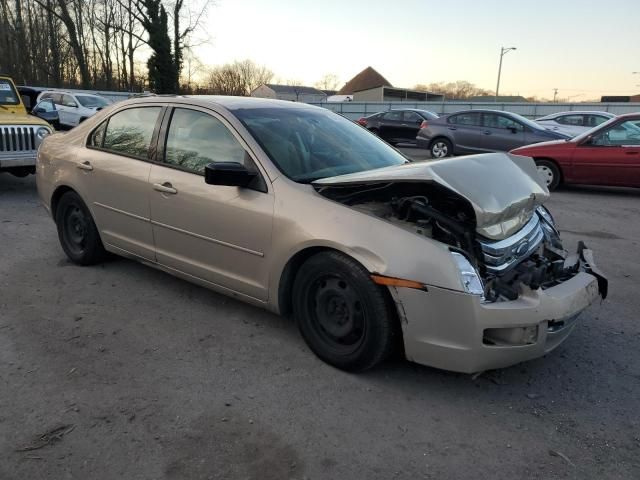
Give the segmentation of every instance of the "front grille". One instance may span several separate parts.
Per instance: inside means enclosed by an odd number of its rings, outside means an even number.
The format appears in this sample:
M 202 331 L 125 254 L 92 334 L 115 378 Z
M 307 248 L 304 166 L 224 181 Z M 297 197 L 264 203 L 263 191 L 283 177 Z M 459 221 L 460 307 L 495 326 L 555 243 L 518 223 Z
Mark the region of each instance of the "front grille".
M 515 267 L 519 262 L 532 254 L 540 245 L 544 238 L 544 233 L 542 229 L 538 215 L 534 213 L 531 219 L 522 229 L 512 236 L 498 242 L 483 241 L 479 241 L 483 254 L 485 267 L 488 273 L 500 274 L 508 271 L 511 267 Z
M 27 152 L 37 150 L 35 132 L 36 128 L 32 126 L 0 126 L 0 152 Z

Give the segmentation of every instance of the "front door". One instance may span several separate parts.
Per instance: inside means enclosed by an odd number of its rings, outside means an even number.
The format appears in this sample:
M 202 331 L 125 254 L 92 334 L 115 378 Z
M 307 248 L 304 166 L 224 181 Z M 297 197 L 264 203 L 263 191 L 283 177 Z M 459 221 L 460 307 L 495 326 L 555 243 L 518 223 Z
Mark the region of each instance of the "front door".
M 415 112 L 409 111 L 403 111 L 403 119 L 402 126 L 400 134 L 401 138 L 405 141 L 412 142 L 416 142 L 416 138 L 421 125 L 424 120 L 422 116 Z
M 245 149 L 240 138 L 229 129 L 223 119 L 206 110 L 194 108 L 173 108 L 167 131 L 164 151 L 159 152 L 159 163 L 152 166 L 149 182 L 151 194 L 151 216 L 158 263 L 170 268 L 204 280 L 220 287 L 263 301 L 267 300 L 268 284 L 267 256 L 270 248 L 274 201 L 269 184 L 261 189 L 254 189 L 205 184 L 204 167 L 211 162 L 240 162 L 250 169 L 259 170 Z
M 483 149 L 493 151 L 509 151 L 525 144 L 525 138 L 524 125 L 504 115 L 496 113 L 483 113 Z
M 155 261 L 155 252 L 150 217 L 148 180 L 151 168 L 149 153 L 154 133 L 162 108 L 157 106 L 131 108 L 117 112 L 95 129 L 90 136 L 88 147 L 92 151 L 89 159 L 80 159 L 76 166 L 82 172 L 84 189 L 83 196 L 88 202 L 104 243 L 114 248 L 150 261 Z
M 379 136 L 390 143 L 400 138 L 402 126 L 402 111 L 390 111 L 383 114 L 379 126 Z
M 629 186 L 640 186 L 640 120 L 626 120 L 610 126 L 592 136 L 590 140 L 574 149 L 571 170 L 572 182 L 577 183 Z

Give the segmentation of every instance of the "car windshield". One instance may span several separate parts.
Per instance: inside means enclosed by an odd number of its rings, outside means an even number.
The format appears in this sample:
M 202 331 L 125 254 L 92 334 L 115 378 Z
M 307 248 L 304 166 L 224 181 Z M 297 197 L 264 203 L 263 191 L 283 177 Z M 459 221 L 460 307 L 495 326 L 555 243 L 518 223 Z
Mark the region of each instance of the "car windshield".
M 542 131 L 547 131 L 547 129 L 543 126 L 518 114 L 512 113 L 511 112 L 511 116 L 515 119 L 527 126 L 535 130 Z
M 13 86 L 11 82 L 5 79 L 0 79 L 0 105 L 19 105 L 19 97 Z
M 108 106 L 110 102 L 102 97 L 94 96 L 76 95 L 77 100 L 85 107 L 91 108 L 94 107 L 103 107 Z
M 276 166 L 288 177 L 297 182 L 306 183 L 323 178 L 407 163 L 408 159 L 365 129 L 339 115 L 324 109 L 298 108 L 242 108 L 233 112 L 259 143 Z
M 580 142 L 585 139 L 596 131 L 598 131 L 607 128 L 610 124 L 615 123 L 618 119 L 617 117 L 613 117 L 607 121 L 580 134 L 570 139 L 575 142 Z

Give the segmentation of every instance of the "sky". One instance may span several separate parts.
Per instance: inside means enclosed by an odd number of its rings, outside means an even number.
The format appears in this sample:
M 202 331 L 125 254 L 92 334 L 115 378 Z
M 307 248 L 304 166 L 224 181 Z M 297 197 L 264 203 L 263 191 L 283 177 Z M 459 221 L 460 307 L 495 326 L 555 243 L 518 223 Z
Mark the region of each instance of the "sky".
M 342 84 L 368 66 L 372 66 L 396 87 L 411 88 L 417 84 L 466 80 L 489 90 L 495 90 L 501 46 L 518 48 L 504 56 L 500 94 L 553 98 L 553 88 L 558 88 L 558 98 L 576 101 L 598 98 L 603 94 L 640 94 L 640 73 L 640 0 L 477 0 L 302 0 L 216 0 L 204 21 L 205 42 L 194 50 L 204 64 L 215 65 L 247 58 L 270 68 L 280 80 L 297 80 L 311 86 L 327 74 L 337 74 Z

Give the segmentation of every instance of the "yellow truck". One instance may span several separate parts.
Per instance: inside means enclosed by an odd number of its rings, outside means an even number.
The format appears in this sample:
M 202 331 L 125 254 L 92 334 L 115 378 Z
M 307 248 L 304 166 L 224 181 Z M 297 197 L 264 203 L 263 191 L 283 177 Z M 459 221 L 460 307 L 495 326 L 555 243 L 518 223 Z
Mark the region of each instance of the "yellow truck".
M 53 131 L 50 125 L 45 121 L 28 113 L 11 77 L 0 75 L 0 172 L 8 172 L 20 177 L 35 173 L 37 151 L 43 139 Z

